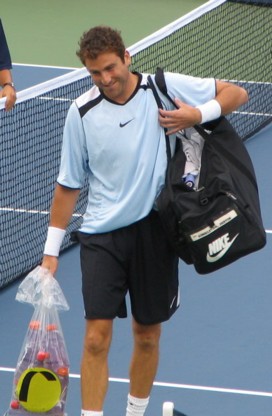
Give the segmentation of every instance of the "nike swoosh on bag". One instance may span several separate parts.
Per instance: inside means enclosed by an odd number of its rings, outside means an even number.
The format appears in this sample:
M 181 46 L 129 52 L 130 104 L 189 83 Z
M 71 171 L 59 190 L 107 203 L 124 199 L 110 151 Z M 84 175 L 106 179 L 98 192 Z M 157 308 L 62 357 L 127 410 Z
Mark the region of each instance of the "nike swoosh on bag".
M 119 122 L 121 123 L 118 125 L 122 128 L 123 127 L 130 123 L 133 119 L 134 121 L 134 118 L 124 123 Z
M 206 258 L 207 262 L 211 263 L 215 262 L 219 260 L 225 255 L 232 245 L 236 239 L 238 237 L 239 233 L 229 242 L 228 242 L 226 246 L 215 256 L 210 256 L 210 255 L 208 252 Z

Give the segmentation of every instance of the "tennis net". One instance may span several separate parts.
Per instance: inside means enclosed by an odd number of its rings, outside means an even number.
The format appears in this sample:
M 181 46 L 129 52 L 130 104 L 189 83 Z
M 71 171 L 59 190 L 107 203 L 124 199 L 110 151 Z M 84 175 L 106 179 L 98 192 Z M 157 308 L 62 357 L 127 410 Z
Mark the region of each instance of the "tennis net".
M 3 107 L 3 99 L 0 103 L 0 125 L 1 131 L 0 154 L 1 193 L 0 214 L 0 288 L 26 273 L 40 263 L 46 236 L 51 201 L 59 166 L 62 141 L 62 132 L 66 115 L 71 102 L 78 96 L 90 88 L 91 80 L 86 70 L 81 69 L 24 91 L 18 93 L 17 104 L 12 112 L 6 113 Z M 201 77 L 210 76 L 221 79 L 229 80 L 245 87 L 249 93 L 250 102 L 228 117 L 240 135 L 245 140 L 272 120 L 271 39 L 271 26 L 272 8 L 271 2 L 267 4 L 252 4 L 221 0 L 212 0 L 190 13 L 129 48 L 132 56 L 132 69 L 143 72 L 154 72 L 159 65 L 166 71 L 174 71 Z M 79 227 L 85 209 L 87 197 L 87 183 L 81 192 L 75 213 L 69 225 L 61 250 L 71 246 L 70 233 Z

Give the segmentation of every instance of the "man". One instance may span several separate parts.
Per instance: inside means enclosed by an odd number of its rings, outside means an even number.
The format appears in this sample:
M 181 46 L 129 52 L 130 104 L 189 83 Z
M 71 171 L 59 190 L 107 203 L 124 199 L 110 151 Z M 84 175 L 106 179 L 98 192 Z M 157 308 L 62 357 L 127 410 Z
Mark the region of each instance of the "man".
M 147 83 L 147 75 L 130 72 L 131 59 L 118 32 L 108 27 L 98 26 L 83 34 L 78 55 L 88 70 L 95 85 L 72 104 L 65 123 L 60 172 L 58 178 L 51 210 L 51 216 L 42 265 L 55 274 L 57 269 L 59 249 L 78 197 L 87 175 L 89 183 L 88 204 L 78 236 L 81 246 L 82 287 L 85 311 L 86 329 L 81 369 L 82 416 L 102 416 L 108 381 L 108 366 L 107 361 L 112 335 L 114 317 L 126 317 L 125 294 L 129 292 L 131 302 L 134 345 L 130 368 L 130 386 L 126 416 L 143 416 L 147 406 L 159 359 L 159 342 L 162 322 L 168 320 L 179 306 L 178 273 L 178 260 L 167 242 L 154 206 L 154 202 L 164 183 L 166 164 L 166 152 L 163 126 L 168 129 L 173 147 L 175 143 L 174 133 L 184 128 L 215 118 L 232 111 L 247 101 L 247 93 L 239 87 L 212 79 L 199 79 L 177 74 L 165 73 L 168 90 L 175 96 L 179 109 L 158 110 L 153 94 Z
M 0 86 L 3 88 L 0 92 L 0 98 L 6 97 L 5 108 L 8 111 L 13 108 L 16 100 L 16 93 L 12 79 L 11 71 L 12 65 L 9 51 L 5 35 L 2 24 L 0 18 Z

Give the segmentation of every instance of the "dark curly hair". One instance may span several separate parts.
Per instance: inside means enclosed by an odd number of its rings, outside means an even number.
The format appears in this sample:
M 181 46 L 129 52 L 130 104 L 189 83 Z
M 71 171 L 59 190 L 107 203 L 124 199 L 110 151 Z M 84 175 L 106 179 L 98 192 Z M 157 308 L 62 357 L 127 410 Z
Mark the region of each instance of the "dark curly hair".
M 87 58 L 91 59 L 95 59 L 101 54 L 107 52 L 115 52 L 124 62 L 124 55 L 126 49 L 120 33 L 121 32 L 110 27 L 106 26 L 96 26 L 88 31 L 84 32 L 79 42 L 79 49 L 76 53 L 84 65 Z

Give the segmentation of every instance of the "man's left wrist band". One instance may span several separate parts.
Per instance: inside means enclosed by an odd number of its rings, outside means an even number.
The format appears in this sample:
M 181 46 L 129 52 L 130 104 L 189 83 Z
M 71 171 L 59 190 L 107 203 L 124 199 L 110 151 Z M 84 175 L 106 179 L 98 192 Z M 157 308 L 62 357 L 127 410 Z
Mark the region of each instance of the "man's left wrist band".
M 66 232 L 66 230 L 50 226 L 48 228 L 47 238 L 45 243 L 44 252 L 45 255 L 49 255 L 51 256 L 58 257 L 62 242 Z

